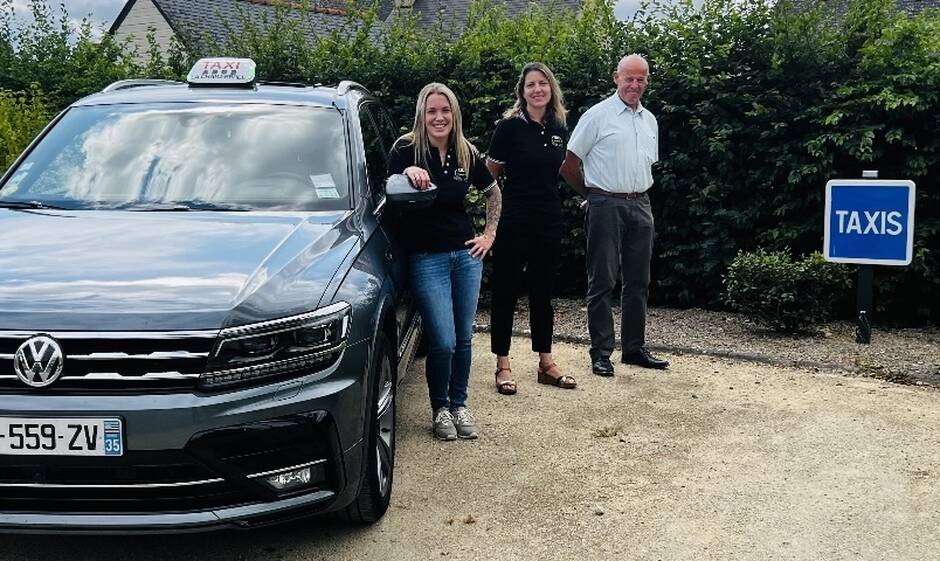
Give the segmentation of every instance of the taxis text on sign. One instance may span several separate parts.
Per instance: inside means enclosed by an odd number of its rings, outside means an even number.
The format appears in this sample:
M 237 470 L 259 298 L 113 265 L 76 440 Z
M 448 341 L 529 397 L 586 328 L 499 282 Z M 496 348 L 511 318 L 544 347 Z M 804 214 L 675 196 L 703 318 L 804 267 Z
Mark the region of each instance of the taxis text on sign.
M 825 258 L 830 261 L 846 263 L 896 265 L 908 265 L 912 260 L 915 186 L 913 182 L 902 180 L 858 180 L 830 180 L 826 186 L 825 236 L 824 244 Z

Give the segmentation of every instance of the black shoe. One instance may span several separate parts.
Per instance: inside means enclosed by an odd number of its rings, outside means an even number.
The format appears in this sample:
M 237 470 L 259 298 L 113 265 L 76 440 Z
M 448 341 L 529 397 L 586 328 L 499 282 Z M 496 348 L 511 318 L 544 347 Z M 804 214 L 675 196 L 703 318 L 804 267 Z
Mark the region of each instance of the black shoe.
M 592 361 L 592 370 L 593 374 L 606 377 L 610 377 L 614 376 L 614 369 L 613 365 L 608 357 L 598 357 Z
M 646 347 L 640 347 L 636 352 L 626 353 L 622 356 L 621 362 L 625 364 L 631 364 L 646 368 L 659 369 L 666 369 L 669 365 L 668 361 L 652 356 Z

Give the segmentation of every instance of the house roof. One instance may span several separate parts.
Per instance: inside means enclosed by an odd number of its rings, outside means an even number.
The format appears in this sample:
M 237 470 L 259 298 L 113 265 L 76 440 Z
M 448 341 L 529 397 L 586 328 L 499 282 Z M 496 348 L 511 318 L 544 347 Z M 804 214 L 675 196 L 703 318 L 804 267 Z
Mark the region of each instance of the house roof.
M 304 3 L 298 0 L 175 0 L 150 0 L 170 26 L 175 34 L 182 38 L 189 37 L 198 41 L 201 35 L 205 34 L 220 43 L 224 43 L 227 36 L 224 18 L 219 15 L 231 14 L 230 25 L 237 24 L 240 13 L 257 22 L 273 19 L 278 5 L 294 8 L 287 11 L 287 18 L 301 22 L 305 35 L 309 38 L 337 29 L 345 23 L 349 4 L 346 0 L 321 0 Z M 469 7 L 473 0 L 415 0 L 410 11 L 418 15 L 421 27 L 429 27 L 442 18 L 445 25 L 460 30 L 467 25 Z M 503 6 L 510 17 L 517 16 L 533 4 L 551 5 L 572 10 L 579 10 L 582 0 L 493 0 L 494 5 Z M 118 30 L 138 0 L 128 0 L 109 30 L 111 34 Z M 379 18 L 385 22 L 395 14 L 395 0 L 382 0 L 379 5 Z
M 278 5 L 294 8 L 286 12 L 288 18 L 301 22 L 305 35 L 312 37 L 338 28 L 346 21 L 347 9 L 345 0 L 321 0 L 304 4 L 298 1 L 270 0 L 201 0 L 197 2 L 190 0 L 151 0 L 178 37 L 190 36 L 198 40 L 198 36 L 205 34 L 223 44 L 227 35 L 225 23 L 236 26 L 242 13 L 254 22 L 273 21 Z M 138 0 L 128 0 L 109 30 L 112 34 L 119 28 Z M 229 14 L 230 18 L 221 17 Z
M 206 34 L 220 44 L 225 44 L 227 37 L 226 24 L 237 27 L 242 13 L 251 21 L 257 23 L 274 20 L 277 9 L 271 0 L 202 0 L 195 2 L 188 0 L 151 0 L 160 7 L 176 33 L 182 37 L 196 33 L 198 42 L 198 35 Z M 280 3 L 296 8 L 285 12 L 287 18 L 300 23 L 305 36 L 311 38 L 337 29 L 345 23 L 347 13 L 345 9 L 336 5 L 340 2 L 321 1 L 316 3 L 311 2 L 305 11 L 299 3 Z
M 792 7 L 798 10 L 808 10 L 821 5 L 825 11 L 841 16 L 844 16 L 848 10 L 849 0 L 790 0 Z M 899 10 L 906 12 L 912 16 L 928 8 L 940 8 L 940 0 L 895 0 L 895 3 Z
M 469 8 L 473 0 L 415 0 L 411 11 L 419 15 L 421 26 L 428 27 L 436 23 L 439 17 L 443 16 L 443 23 L 462 30 L 467 24 Z M 553 5 L 563 9 L 580 10 L 582 0 L 552 0 L 544 1 L 522 0 L 493 0 L 494 5 L 504 7 L 510 17 L 518 16 L 531 5 L 535 4 L 548 6 Z M 386 0 L 383 4 L 383 10 L 394 2 Z M 389 7 L 388 12 L 392 11 Z

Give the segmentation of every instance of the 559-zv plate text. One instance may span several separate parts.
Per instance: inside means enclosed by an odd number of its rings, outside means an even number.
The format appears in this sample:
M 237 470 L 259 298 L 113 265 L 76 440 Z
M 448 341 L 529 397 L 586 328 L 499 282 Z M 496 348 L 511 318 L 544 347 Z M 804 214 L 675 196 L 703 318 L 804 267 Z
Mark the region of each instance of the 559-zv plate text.
M 89 456 L 119 456 L 123 454 L 123 441 L 122 420 L 115 418 L 34 418 L 0 417 L 0 455 L 66 455 Z

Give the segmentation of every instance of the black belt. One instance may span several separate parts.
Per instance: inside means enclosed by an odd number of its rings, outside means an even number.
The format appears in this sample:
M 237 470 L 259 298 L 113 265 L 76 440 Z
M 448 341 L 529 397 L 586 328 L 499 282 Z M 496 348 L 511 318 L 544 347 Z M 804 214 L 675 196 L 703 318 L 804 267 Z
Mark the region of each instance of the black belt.
M 646 192 L 612 192 L 597 188 L 591 187 L 586 188 L 588 194 L 592 194 L 632 200 L 640 199 L 646 196 Z

